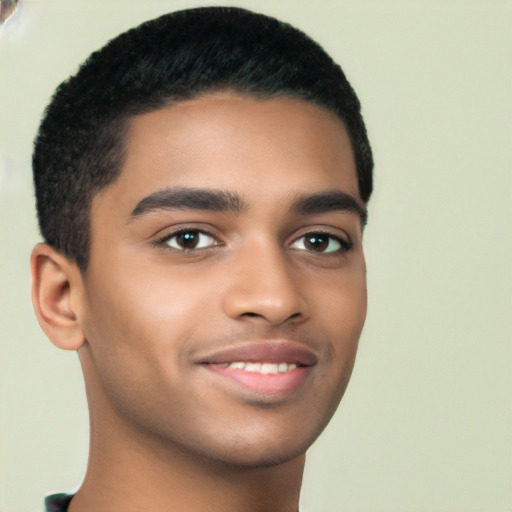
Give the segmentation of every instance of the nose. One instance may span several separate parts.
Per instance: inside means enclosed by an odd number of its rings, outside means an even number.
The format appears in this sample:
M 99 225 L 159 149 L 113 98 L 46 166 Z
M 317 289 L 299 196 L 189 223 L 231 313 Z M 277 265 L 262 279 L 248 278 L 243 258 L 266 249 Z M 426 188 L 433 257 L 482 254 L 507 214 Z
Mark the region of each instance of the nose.
M 277 246 L 271 247 L 265 243 L 243 247 L 234 258 L 230 266 L 227 290 L 224 296 L 224 309 L 226 314 L 233 319 L 250 319 L 263 321 L 273 326 L 279 326 L 289 323 L 298 323 L 304 321 L 308 316 L 306 302 L 300 292 L 300 284 L 282 249 Z

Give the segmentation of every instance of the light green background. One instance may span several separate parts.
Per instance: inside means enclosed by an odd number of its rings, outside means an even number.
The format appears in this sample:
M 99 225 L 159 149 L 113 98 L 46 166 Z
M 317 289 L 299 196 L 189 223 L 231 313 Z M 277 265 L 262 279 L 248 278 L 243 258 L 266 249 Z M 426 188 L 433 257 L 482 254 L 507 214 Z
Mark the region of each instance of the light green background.
M 491 512 L 512 511 L 511 197 L 512 155 L 512 2 L 503 0 L 251 1 L 237 3 L 290 21 L 317 39 L 343 66 L 361 98 L 376 160 L 376 190 L 370 206 L 370 221 L 365 236 L 369 273 L 369 313 L 353 378 L 338 413 L 310 453 L 303 489 L 303 508 L 308 511 Z M 211 3 L 197 1 L 25 0 L 15 18 L 0 29 L 0 468 L 0 511 L 9 512 L 41 511 L 43 494 L 76 488 L 86 466 L 87 412 L 77 355 L 56 350 L 38 329 L 29 298 L 29 253 L 38 238 L 31 188 L 31 144 L 43 109 L 55 87 L 93 50 L 124 29 L 169 10 Z

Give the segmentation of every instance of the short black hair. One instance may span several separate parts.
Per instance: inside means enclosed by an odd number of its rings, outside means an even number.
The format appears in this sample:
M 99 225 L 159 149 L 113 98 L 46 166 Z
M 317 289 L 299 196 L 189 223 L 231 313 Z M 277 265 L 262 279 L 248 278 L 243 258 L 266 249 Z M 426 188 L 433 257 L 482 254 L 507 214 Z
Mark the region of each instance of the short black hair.
M 59 86 L 45 112 L 35 141 L 33 167 L 39 225 L 44 240 L 76 262 L 83 273 L 87 267 L 90 238 L 90 203 L 97 192 L 115 181 L 122 170 L 125 138 L 131 117 L 181 101 L 222 90 L 264 98 L 290 96 L 318 105 L 335 113 L 344 123 L 352 144 L 361 199 L 367 204 L 372 191 L 373 159 L 358 99 L 342 70 L 322 48 L 301 31 L 276 19 L 244 9 L 231 7 L 205 7 L 174 12 L 146 22 L 114 38 L 101 49 L 91 54 L 76 73 Z

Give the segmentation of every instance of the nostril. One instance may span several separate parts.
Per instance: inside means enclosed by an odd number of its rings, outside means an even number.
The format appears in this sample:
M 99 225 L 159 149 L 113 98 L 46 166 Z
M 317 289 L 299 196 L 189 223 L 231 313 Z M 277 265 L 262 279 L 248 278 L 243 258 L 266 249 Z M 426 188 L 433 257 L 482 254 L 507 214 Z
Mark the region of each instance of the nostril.
M 302 313 L 298 312 L 291 315 L 287 318 L 282 321 L 284 322 L 280 322 L 278 323 L 293 322 L 299 320 L 302 318 Z M 267 318 L 264 314 L 260 314 L 253 312 L 246 312 L 241 315 L 241 317 L 250 318 Z

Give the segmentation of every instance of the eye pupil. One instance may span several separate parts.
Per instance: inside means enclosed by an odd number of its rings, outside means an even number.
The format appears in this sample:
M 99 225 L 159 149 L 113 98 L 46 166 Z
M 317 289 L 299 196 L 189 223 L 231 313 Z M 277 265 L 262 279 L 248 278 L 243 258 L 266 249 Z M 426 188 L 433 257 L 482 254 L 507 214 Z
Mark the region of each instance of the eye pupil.
M 304 242 L 304 246 L 309 250 L 317 252 L 322 252 L 326 250 L 329 244 L 329 238 L 326 236 L 316 234 L 318 235 L 310 235 L 305 238 Z
M 199 237 L 197 232 L 188 231 L 180 233 L 176 236 L 178 245 L 185 249 L 192 249 L 197 246 Z

